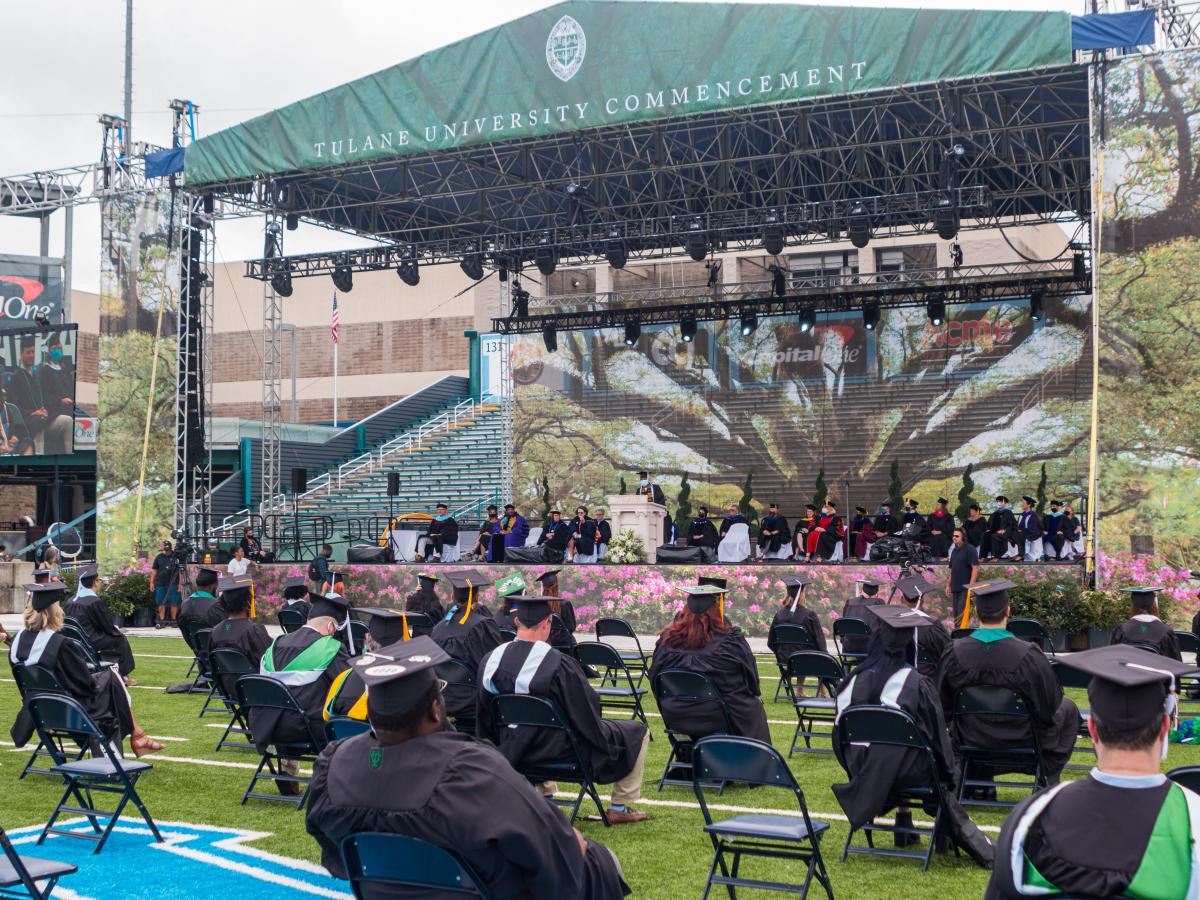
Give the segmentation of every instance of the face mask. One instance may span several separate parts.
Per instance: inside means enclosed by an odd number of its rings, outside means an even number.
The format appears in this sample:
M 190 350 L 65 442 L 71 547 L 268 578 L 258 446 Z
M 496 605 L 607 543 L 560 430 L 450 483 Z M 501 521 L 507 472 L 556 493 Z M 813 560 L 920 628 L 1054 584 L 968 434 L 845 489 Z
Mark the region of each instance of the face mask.
M 642 480 L 638 483 L 640 487 L 645 487 L 649 486 L 650 482 L 647 480 Z
M 55 348 L 50 350 L 49 357 L 51 360 L 56 362 L 61 360 L 63 357 L 63 352 L 61 348 Z
M 707 517 L 707 513 L 703 512 L 702 512 L 698 514 L 698 518 L 702 519 L 706 519 Z
M 435 521 L 444 521 L 449 518 L 448 514 L 439 514 L 435 516 Z

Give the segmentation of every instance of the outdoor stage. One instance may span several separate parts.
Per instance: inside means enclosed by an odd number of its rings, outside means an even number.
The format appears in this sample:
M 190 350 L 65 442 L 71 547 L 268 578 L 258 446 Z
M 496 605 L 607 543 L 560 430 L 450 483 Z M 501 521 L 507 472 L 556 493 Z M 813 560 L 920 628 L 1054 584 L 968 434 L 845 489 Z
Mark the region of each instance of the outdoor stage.
M 818 612 L 828 629 L 855 588 L 855 578 L 872 577 L 888 584 L 898 576 L 899 566 L 879 564 L 800 565 L 784 562 L 767 564 L 657 565 L 604 565 L 562 566 L 559 576 L 562 598 L 572 600 L 581 632 L 590 630 L 593 622 L 601 616 L 625 617 L 639 634 L 652 634 L 668 624 L 685 599 L 679 587 L 694 583 L 700 573 L 728 578 L 730 607 L 728 618 L 751 636 L 764 637 L 784 594 L 781 578 L 800 571 L 812 581 L 805 592 L 807 605 Z M 417 573 L 423 571 L 450 572 L 473 568 L 485 573 L 491 584 L 514 572 L 522 572 L 531 585 L 538 574 L 554 566 L 538 565 L 403 564 L 378 566 L 341 564 L 333 567 L 348 577 L 347 596 L 355 607 L 402 607 L 406 596 L 417 589 Z M 1083 575 L 1082 563 L 983 565 L 980 578 L 1012 578 L 1018 581 L 1052 579 L 1062 583 L 1081 583 Z M 273 623 L 286 577 L 305 574 L 306 564 L 277 564 L 251 570 L 256 582 L 257 618 Z M 941 564 L 928 568 L 927 577 L 936 587 L 924 606 L 934 615 L 948 616 L 948 566 Z M 494 610 L 495 592 L 490 586 L 482 591 L 480 601 Z M 443 601 L 451 594 L 444 580 L 436 588 Z M 884 586 L 880 595 L 886 598 L 891 590 Z

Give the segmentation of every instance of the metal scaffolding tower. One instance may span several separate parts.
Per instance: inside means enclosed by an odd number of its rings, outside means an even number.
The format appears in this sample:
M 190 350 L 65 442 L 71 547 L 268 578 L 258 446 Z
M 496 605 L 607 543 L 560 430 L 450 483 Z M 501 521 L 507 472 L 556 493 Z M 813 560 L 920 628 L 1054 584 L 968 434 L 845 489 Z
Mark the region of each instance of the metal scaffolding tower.
M 279 426 L 282 407 L 282 341 L 281 337 L 282 309 L 281 299 L 270 279 L 263 281 L 263 375 L 262 398 L 262 513 L 285 512 L 284 508 L 274 509 L 281 492 L 281 452 Z M 282 228 L 280 216 L 267 216 L 266 231 L 267 256 L 278 256 L 282 254 Z

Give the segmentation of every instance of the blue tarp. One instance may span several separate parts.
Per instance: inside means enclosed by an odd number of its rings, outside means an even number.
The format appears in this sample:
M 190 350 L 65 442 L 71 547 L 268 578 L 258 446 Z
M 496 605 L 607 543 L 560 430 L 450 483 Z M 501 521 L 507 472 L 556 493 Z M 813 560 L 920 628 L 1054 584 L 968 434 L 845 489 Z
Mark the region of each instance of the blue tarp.
M 1100 14 L 1072 17 L 1072 44 L 1074 50 L 1094 50 L 1133 47 L 1155 44 L 1155 14 L 1152 9 L 1111 14 Z
M 147 154 L 145 158 L 145 173 L 147 178 L 158 178 L 181 172 L 184 168 L 185 149 L 181 147 L 169 149 Z

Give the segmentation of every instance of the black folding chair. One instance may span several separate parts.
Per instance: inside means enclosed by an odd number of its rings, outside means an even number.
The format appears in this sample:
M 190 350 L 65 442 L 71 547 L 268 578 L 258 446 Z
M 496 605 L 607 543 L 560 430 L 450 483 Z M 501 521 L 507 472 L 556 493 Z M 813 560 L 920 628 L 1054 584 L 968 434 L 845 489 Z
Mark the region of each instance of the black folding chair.
M 1196 704 L 1200 699 L 1200 678 L 1194 675 L 1178 676 L 1179 688 L 1178 699 L 1181 707 L 1185 704 Z M 1175 630 L 1174 633 L 1181 653 L 1194 653 L 1197 663 L 1200 663 L 1200 637 L 1190 631 Z
M 617 617 L 601 617 L 595 621 L 595 638 L 600 641 L 607 637 L 616 637 L 632 640 L 636 649 L 632 650 L 617 650 L 631 671 L 638 673 L 638 685 L 640 689 L 643 680 L 648 672 L 653 654 L 643 650 L 638 636 L 627 620 Z
M 33 900 L 49 900 L 59 878 L 77 872 L 77 867 L 72 864 L 18 854 L 5 831 L 0 826 L 0 850 L 4 851 L 0 859 L 0 896 L 12 897 L 27 896 Z M 22 894 L 15 893 L 18 888 L 24 889 Z M 43 888 L 38 886 L 37 882 L 44 882 Z
M 839 660 L 844 668 L 850 670 L 867 656 L 867 651 L 845 651 L 844 646 L 844 639 L 849 636 L 862 637 L 869 641 L 870 627 L 865 621 L 851 617 L 843 617 L 834 621 L 832 632 L 838 652 Z
M 668 669 L 658 673 L 652 681 L 652 690 L 661 715 L 671 748 L 658 786 L 660 793 L 665 785 L 682 786 L 691 786 L 693 782 L 692 752 L 695 744 L 691 736 L 675 728 L 672 722 L 672 714 L 664 706 L 664 701 L 673 701 L 708 705 L 719 710 L 723 721 L 723 728 L 716 734 L 730 734 L 733 730 L 732 719 L 726 702 L 707 675 L 680 669 Z M 723 792 L 724 784 L 719 784 L 719 790 Z
M 516 640 L 517 633 L 515 629 L 503 627 L 499 627 L 499 631 L 502 643 L 510 642 Z
M 959 799 L 961 804 L 994 807 L 1014 807 L 1014 802 L 968 797 L 969 789 L 981 788 L 994 791 L 1000 788 L 1019 788 L 1035 793 L 1047 785 L 1042 768 L 1042 755 L 1037 731 L 1025 697 L 1005 687 L 989 685 L 976 685 L 958 690 L 955 695 L 952 726 L 957 735 L 960 762 Z M 1027 725 L 1029 744 L 1025 746 L 1005 747 L 975 744 L 963 737 L 963 724 L 974 718 L 987 719 L 1023 719 Z M 1031 769 L 1032 781 L 1002 781 L 995 777 L 970 777 L 973 768 L 989 771 L 1000 766 L 1017 769 L 1018 774 Z
M 224 704 L 217 705 L 221 700 L 212 673 L 209 653 L 212 628 L 199 628 L 193 632 L 193 637 L 198 674 L 197 681 L 202 688 L 207 686 L 207 693 L 198 717 L 202 717 L 209 713 L 224 708 Z
M 97 672 L 106 667 L 105 663 L 89 641 L 85 640 L 81 641 L 75 638 L 67 637 L 67 639 L 80 649 L 87 661 L 90 671 Z
M 780 624 L 772 627 L 775 645 L 779 648 L 793 647 L 792 652 L 798 652 L 802 650 L 814 650 L 818 649 L 808 629 L 802 626 L 791 624 Z M 781 692 L 785 693 L 789 702 L 794 702 L 793 686 L 788 671 L 787 662 L 780 663 L 777 654 L 775 658 L 780 675 L 773 701 L 778 703 Z
M 1050 634 L 1044 626 L 1036 620 L 1027 618 L 1013 618 L 1008 621 L 1007 630 L 1016 637 L 1029 642 L 1037 644 L 1042 651 L 1051 657 L 1056 655 Z
M 460 686 L 473 692 L 477 692 L 478 686 L 476 671 L 463 661 L 456 659 L 451 659 L 436 666 L 437 676 L 445 682 L 447 686 Z M 457 730 L 469 734 L 475 734 L 475 721 L 473 707 L 470 716 L 460 715 L 450 717 Z
M 828 822 L 812 820 L 802 792 L 783 757 L 770 745 L 751 738 L 735 736 L 709 736 L 698 741 L 693 748 L 693 785 L 714 850 L 714 855 L 703 896 L 707 898 L 714 885 L 723 885 L 733 898 L 737 886 L 794 893 L 805 897 L 814 876 L 832 900 L 833 890 L 820 850 L 820 840 L 829 828 Z M 799 808 L 799 816 L 772 814 L 738 814 L 715 821 L 705 798 L 704 784 L 742 782 L 752 785 L 776 787 L 793 793 Z M 801 884 L 749 879 L 738 876 L 743 856 L 802 861 L 807 867 Z M 726 861 L 726 854 L 732 854 L 731 864 Z
M 589 757 L 580 745 L 568 719 L 547 699 L 528 695 L 502 694 L 490 696 L 497 735 L 502 734 L 505 728 L 522 727 L 561 732 L 566 738 L 570 748 L 570 758 L 560 761 L 524 765 L 520 760 L 514 766 L 519 773 L 534 782 L 559 781 L 580 785 L 580 790 L 573 801 L 550 800 L 569 812 L 569 821 L 574 823 L 585 796 L 591 796 L 606 827 L 610 824 L 595 784 Z
M 602 711 L 607 708 L 631 712 L 630 718 L 638 718 L 650 729 L 643 706 L 643 698 L 648 691 L 636 685 L 631 671 L 618 651 L 611 645 L 597 641 L 578 642 L 574 648 L 574 655 L 586 672 L 599 674 L 600 685 L 593 688 L 599 696 Z M 622 687 L 619 681 L 623 679 L 625 683 Z M 604 686 L 611 681 L 611 686 Z
M 330 719 L 324 723 L 324 734 L 327 741 L 331 742 L 359 735 L 370 731 L 371 727 L 368 722 L 344 716 L 338 716 Z
M 209 650 L 208 661 L 214 689 L 230 714 L 231 718 L 216 747 L 215 753 L 226 747 L 237 749 L 254 749 L 251 732 L 236 692 L 236 680 L 244 675 L 253 674 L 258 671 L 242 651 L 233 647 L 220 647 Z M 230 735 L 242 735 L 244 741 L 230 740 Z M 227 689 L 230 684 L 235 685 L 232 693 Z
M 435 624 L 426 614 L 417 612 L 409 612 L 405 614 L 408 624 L 409 632 L 411 637 L 427 636 L 430 635 Z
M 368 895 L 363 886 L 374 887 L 388 885 L 422 890 L 426 895 L 458 894 L 486 898 L 492 897 L 483 882 L 464 861 L 453 852 L 418 839 L 400 835 L 367 832 L 347 835 L 340 844 L 343 864 L 355 898 L 361 900 Z M 379 896 L 382 891 L 372 891 L 370 896 Z
M 293 804 L 298 809 L 302 808 L 307 798 L 311 778 L 300 774 L 290 775 L 278 768 L 284 759 L 313 763 L 324 745 L 323 732 L 306 712 L 286 685 L 268 676 L 251 674 L 240 677 L 236 684 L 239 703 L 248 721 L 254 709 L 274 709 L 285 715 L 299 717 L 308 738 L 297 742 L 271 745 L 263 752 L 258 766 L 242 798 L 242 806 L 251 798 Z M 257 783 L 263 779 L 303 785 L 302 793 L 296 796 L 264 793 L 255 790 Z
M 285 634 L 291 633 L 300 629 L 306 623 L 306 616 L 298 610 L 283 607 L 278 610 L 277 619 L 279 625 Z
M 1200 793 L 1200 765 L 1193 765 L 1174 768 L 1167 773 L 1167 777 L 1171 780 L 1192 791 Z
M 827 697 L 792 697 L 798 720 L 789 751 L 789 759 L 797 750 L 797 742 L 801 737 L 806 745 L 799 752 L 832 753 L 832 749 L 814 749 L 811 745 L 811 738 L 828 736 L 832 741 L 832 730 L 827 734 L 813 730 L 814 723 L 820 721 L 832 725 L 836 717 L 836 703 L 835 694 L 838 686 L 845 676 L 845 671 L 836 658 L 825 652 L 814 649 L 794 652 L 790 656 L 788 662 L 788 675 L 801 689 L 808 678 L 816 678 L 817 686 L 826 688 Z
M 365 646 L 365 641 L 369 633 L 369 627 L 366 622 L 361 621 L 357 619 L 351 619 L 348 626 L 348 634 L 346 642 L 349 651 L 349 638 L 353 639 L 353 656 L 361 655 Z M 347 635 L 344 631 L 342 634 Z
M 76 620 L 66 617 L 59 631 L 61 635 L 76 641 L 90 647 L 91 643 L 90 639 L 80 624 Z
M 923 870 L 928 870 L 941 831 L 945 797 L 933 752 L 914 720 L 903 710 L 873 705 L 856 705 L 844 710 L 835 726 L 835 738 L 839 750 L 838 757 L 850 778 L 854 777 L 847 767 L 848 754 L 853 744 L 869 744 L 865 752 L 870 752 L 872 747 L 893 747 L 917 751 L 926 758 L 928 769 L 928 783 L 902 788 L 886 799 L 889 807 L 903 806 L 920 808 L 935 804 L 933 827 L 886 825 L 876 824 L 874 820 L 860 828 L 851 827 L 844 846 L 841 859 L 844 863 L 850 853 L 923 859 Z M 929 839 L 926 852 L 875 846 L 873 834 L 879 832 L 924 836 Z M 864 832 L 868 846 L 853 845 L 854 834 L 860 830 Z
M 70 756 L 65 743 L 71 739 L 70 733 L 50 731 L 44 736 L 40 731 L 36 733 L 38 743 L 18 777 L 20 781 L 28 774 L 57 775 L 52 766 L 66 762 Z M 39 665 L 18 664 L 12 667 L 14 679 L 23 702 L 27 704 L 30 697 L 40 694 L 70 696 L 52 671 Z M 40 759 L 50 759 L 51 768 L 43 768 L 36 765 Z M 87 753 L 86 743 L 73 758 L 78 761 Z M 50 743 L 46 743 L 46 737 L 50 737 Z
M 1065 665 L 1060 660 L 1051 660 L 1051 666 L 1060 684 L 1064 688 L 1086 689 L 1090 683 L 1091 675 L 1073 667 Z M 1091 742 L 1090 734 L 1088 730 L 1088 722 L 1090 718 L 1090 709 L 1083 707 L 1079 707 L 1080 719 L 1080 726 L 1075 746 L 1073 752 L 1095 755 L 1095 749 Z M 1078 771 L 1090 771 L 1091 765 L 1069 763 L 1063 768 Z M 1081 745 L 1080 740 L 1087 741 L 1087 745 Z
M 100 852 L 128 803 L 132 801 L 158 842 L 164 841 L 135 787 L 141 775 L 153 768 L 150 763 L 118 756 L 108 736 L 94 722 L 83 707 L 73 697 L 47 694 L 39 694 L 28 699 L 29 711 L 44 742 L 48 742 L 54 732 L 67 732 L 79 745 L 92 748 L 93 758 L 62 762 L 53 767 L 53 771 L 64 778 L 67 787 L 37 840 L 39 846 L 49 834 L 95 840 L 97 844 L 93 853 Z M 86 816 L 92 827 L 92 833 L 53 827 L 63 812 Z M 114 811 L 97 810 L 94 803 L 93 793 L 118 794 L 120 798 Z M 99 817 L 107 817 L 107 824 L 101 829 Z M 69 798 L 74 798 L 79 805 L 69 805 Z

